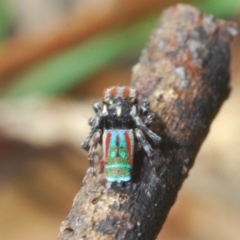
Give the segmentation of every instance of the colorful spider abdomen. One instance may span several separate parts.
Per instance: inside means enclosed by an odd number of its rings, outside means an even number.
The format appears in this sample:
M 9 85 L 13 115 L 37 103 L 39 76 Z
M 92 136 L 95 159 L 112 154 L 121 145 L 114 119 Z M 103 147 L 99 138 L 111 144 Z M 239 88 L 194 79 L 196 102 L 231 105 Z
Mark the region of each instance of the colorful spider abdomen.
M 132 129 L 105 129 L 102 137 L 103 141 L 103 155 L 107 180 L 113 182 L 125 182 L 131 180 L 131 174 L 133 162 L 134 140 L 134 134 Z

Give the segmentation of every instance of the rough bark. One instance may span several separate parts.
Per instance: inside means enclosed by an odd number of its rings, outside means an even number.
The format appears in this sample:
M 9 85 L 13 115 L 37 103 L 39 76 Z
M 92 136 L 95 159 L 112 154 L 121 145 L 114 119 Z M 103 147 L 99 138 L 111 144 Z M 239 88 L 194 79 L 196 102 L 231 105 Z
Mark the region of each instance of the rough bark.
M 97 175 L 95 179 L 89 171 L 83 181 L 83 186 L 75 198 L 71 209 L 67 217 L 62 223 L 58 240 L 103 239 L 123 239 L 134 240 L 138 239 L 149 240 L 155 239 L 161 228 L 171 207 L 175 202 L 178 191 L 192 166 L 199 149 L 209 130 L 210 125 L 230 91 L 229 80 L 229 64 L 230 60 L 229 43 L 237 33 L 236 27 L 233 23 L 215 19 L 211 16 L 204 15 L 194 8 L 186 5 L 179 4 L 164 11 L 151 36 L 148 45 L 143 51 L 139 62 L 133 69 L 133 76 L 131 85 L 139 89 L 139 99 L 149 98 L 151 109 L 158 114 L 151 128 L 164 138 L 162 144 L 154 150 L 154 169 L 144 151 L 136 152 L 134 169 L 132 181 L 122 185 L 115 183 L 107 183 L 100 161 L 100 153 L 96 158 Z

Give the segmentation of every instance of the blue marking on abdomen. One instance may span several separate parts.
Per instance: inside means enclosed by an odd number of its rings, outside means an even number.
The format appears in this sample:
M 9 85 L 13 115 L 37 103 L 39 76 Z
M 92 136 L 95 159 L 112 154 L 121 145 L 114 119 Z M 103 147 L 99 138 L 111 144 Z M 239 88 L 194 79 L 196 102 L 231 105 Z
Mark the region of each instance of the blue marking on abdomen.
M 106 169 L 113 168 L 127 168 L 131 169 L 133 167 L 129 164 L 125 164 L 116 163 L 112 164 L 106 164 L 105 167 Z
M 130 181 L 131 180 L 131 176 L 116 177 L 105 176 L 107 177 L 105 178 L 109 181 L 114 182 L 123 182 Z

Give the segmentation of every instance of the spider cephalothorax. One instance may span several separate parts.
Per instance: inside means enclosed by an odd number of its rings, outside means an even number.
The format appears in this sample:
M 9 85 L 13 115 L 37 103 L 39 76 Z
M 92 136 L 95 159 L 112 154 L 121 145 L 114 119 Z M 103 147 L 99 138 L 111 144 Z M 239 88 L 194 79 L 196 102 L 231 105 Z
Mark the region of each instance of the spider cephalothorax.
M 139 146 L 143 148 L 149 157 L 151 158 L 153 154 L 153 149 L 145 137 L 146 134 L 156 146 L 160 143 L 161 138 L 153 132 L 147 127 L 153 121 L 154 114 L 149 112 L 149 105 L 147 101 L 144 101 L 138 110 L 137 90 L 126 86 L 122 87 L 114 87 L 108 88 L 105 92 L 104 98 L 102 102 L 96 102 L 93 106 L 97 116 L 90 118 L 89 123 L 91 127 L 91 131 L 90 132 L 82 144 L 82 147 L 89 152 L 88 157 L 91 165 L 93 168 L 93 159 L 96 148 L 98 144 L 102 143 L 103 157 L 103 161 L 105 165 L 106 177 L 108 181 L 120 182 L 129 181 L 131 178 L 131 172 L 133 163 L 134 145 L 135 140 L 137 140 Z M 93 139 L 93 145 L 89 144 L 91 139 Z M 141 114 L 144 118 L 144 123 L 140 117 Z

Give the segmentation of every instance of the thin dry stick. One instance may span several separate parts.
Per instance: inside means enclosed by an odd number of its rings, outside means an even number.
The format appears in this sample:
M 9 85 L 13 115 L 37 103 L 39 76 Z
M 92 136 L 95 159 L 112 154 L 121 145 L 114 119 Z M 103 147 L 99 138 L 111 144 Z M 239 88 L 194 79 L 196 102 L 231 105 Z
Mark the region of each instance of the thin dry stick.
M 115 183 L 110 184 L 105 181 L 105 176 L 100 165 L 100 154 L 97 158 L 96 166 L 97 170 L 97 177 L 93 178 L 89 171 L 84 179 L 82 188 L 75 198 L 72 208 L 67 217 L 62 223 L 58 240 L 103 239 L 123 239 L 134 240 L 138 239 L 149 240 L 155 239 L 161 228 L 171 207 L 176 200 L 177 194 L 193 163 L 199 149 L 209 130 L 210 124 L 217 113 L 224 100 L 228 97 L 230 91 L 229 82 L 229 43 L 237 33 L 236 26 L 232 23 L 214 19 L 213 17 L 204 15 L 194 8 L 186 5 L 177 5 L 168 9 L 164 12 L 150 38 L 149 44 L 143 52 L 139 62 L 133 69 L 132 85 L 138 89 L 140 94 L 140 101 L 145 98 L 149 98 L 152 110 L 158 114 L 153 124 L 153 130 L 165 139 L 159 149 L 154 150 L 155 172 L 144 152 L 137 152 L 135 156 L 135 167 L 133 175 L 133 180 L 126 184 L 121 186 Z

